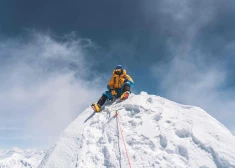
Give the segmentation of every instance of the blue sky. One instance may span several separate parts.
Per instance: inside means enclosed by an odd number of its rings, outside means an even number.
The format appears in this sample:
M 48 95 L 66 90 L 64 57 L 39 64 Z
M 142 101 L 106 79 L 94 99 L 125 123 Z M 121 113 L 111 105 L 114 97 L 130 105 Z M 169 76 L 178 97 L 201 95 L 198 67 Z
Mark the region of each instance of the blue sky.
M 77 115 L 91 103 L 97 100 L 105 89 L 113 68 L 118 64 L 122 64 L 135 81 L 134 94 L 144 90 L 150 94 L 158 95 L 183 104 L 189 104 L 201 107 L 226 126 L 235 135 L 234 111 L 235 107 L 235 72 L 234 68 L 235 60 L 235 25 L 234 21 L 235 11 L 235 2 L 231 0 L 210 0 L 206 1 L 200 0 L 179 1 L 163 0 L 124 0 L 114 1 L 106 0 L 94 1 L 72 0 L 68 2 L 60 0 L 38 1 L 25 0 L 23 1 L 9 0 L 0 2 L 0 77 L 1 81 L 0 90 L 0 148 L 10 148 L 15 146 L 23 148 L 47 148 L 53 145 L 63 129 L 75 119 Z

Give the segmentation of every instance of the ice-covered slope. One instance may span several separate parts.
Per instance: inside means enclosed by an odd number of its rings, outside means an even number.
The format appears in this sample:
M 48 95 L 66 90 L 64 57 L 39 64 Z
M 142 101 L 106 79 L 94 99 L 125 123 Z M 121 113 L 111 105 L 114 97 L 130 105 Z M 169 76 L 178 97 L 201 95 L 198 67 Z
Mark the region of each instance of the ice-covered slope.
M 191 106 L 178 104 L 158 96 L 152 95 L 143 92 L 139 95 L 133 95 L 126 101 L 119 103 L 114 103 L 114 106 L 106 105 L 105 109 L 101 113 L 91 116 L 92 112 L 91 108 L 87 109 L 78 116 L 76 120 L 65 129 L 57 143 L 46 156 L 39 167 L 42 168 L 128 168 L 128 162 L 120 132 L 117 126 L 117 118 L 114 117 L 114 110 L 118 111 L 122 130 L 125 138 L 130 161 L 132 168 L 157 168 L 161 167 L 170 168 L 184 168 L 188 167 L 197 168 L 235 168 L 235 137 L 220 123 L 200 108 Z
M 32 149 L 34 150 L 23 150 L 16 148 L 12 148 L 14 149 L 6 150 L 0 150 L 0 168 L 34 168 L 38 167 L 38 166 L 42 160 L 45 154 L 45 152 L 40 150 Z

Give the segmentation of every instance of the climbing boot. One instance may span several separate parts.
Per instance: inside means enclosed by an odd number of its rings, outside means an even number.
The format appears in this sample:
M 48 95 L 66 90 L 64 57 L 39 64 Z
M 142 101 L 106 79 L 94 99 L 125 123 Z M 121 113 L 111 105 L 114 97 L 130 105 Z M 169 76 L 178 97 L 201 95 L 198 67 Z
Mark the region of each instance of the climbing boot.
M 120 101 L 122 101 L 128 98 L 130 93 L 131 92 L 127 91 L 123 93 L 120 98 Z
M 97 103 L 93 103 L 91 106 L 94 111 L 96 112 L 100 112 L 101 110 L 101 106 Z

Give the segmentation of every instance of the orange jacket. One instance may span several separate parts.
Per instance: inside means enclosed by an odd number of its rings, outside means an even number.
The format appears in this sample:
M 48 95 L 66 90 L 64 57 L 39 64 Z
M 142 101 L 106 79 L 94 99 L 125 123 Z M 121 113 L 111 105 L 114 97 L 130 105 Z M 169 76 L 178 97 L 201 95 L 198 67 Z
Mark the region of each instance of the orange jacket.
M 134 82 L 130 76 L 126 74 L 126 70 L 123 70 L 123 73 L 121 75 L 115 74 L 115 69 L 112 74 L 112 76 L 108 84 L 108 88 L 113 89 L 117 89 L 122 88 L 122 85 L 127 81 L 129 81 L 133 86 Z

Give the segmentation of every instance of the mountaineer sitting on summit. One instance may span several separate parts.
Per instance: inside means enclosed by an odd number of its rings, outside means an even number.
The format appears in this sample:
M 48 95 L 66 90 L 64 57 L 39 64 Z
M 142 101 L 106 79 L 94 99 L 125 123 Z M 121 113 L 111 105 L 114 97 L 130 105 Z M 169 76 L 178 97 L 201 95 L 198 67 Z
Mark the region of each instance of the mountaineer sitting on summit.
M 116 98 L 120 98 L 120 101 L 124 100 L 128 98 L 131 91 L 130 89 L 134 84 L 134 82 L 130 76 L 128 75 L 127 74 L 125 69 L 123 69 L 122 65 L 117 65 L 115 69 L 116 70 L 113 70 L 112 76 L 107 86 L 108 90 L 109 91 L 104 92 L 102 96 L 97 103 L 93 103 L 91 106 L 95 112 L 100 112 L 101 110 L 101 106 L 107 101 L 105 100 L 110 100 L 114 101 Z

